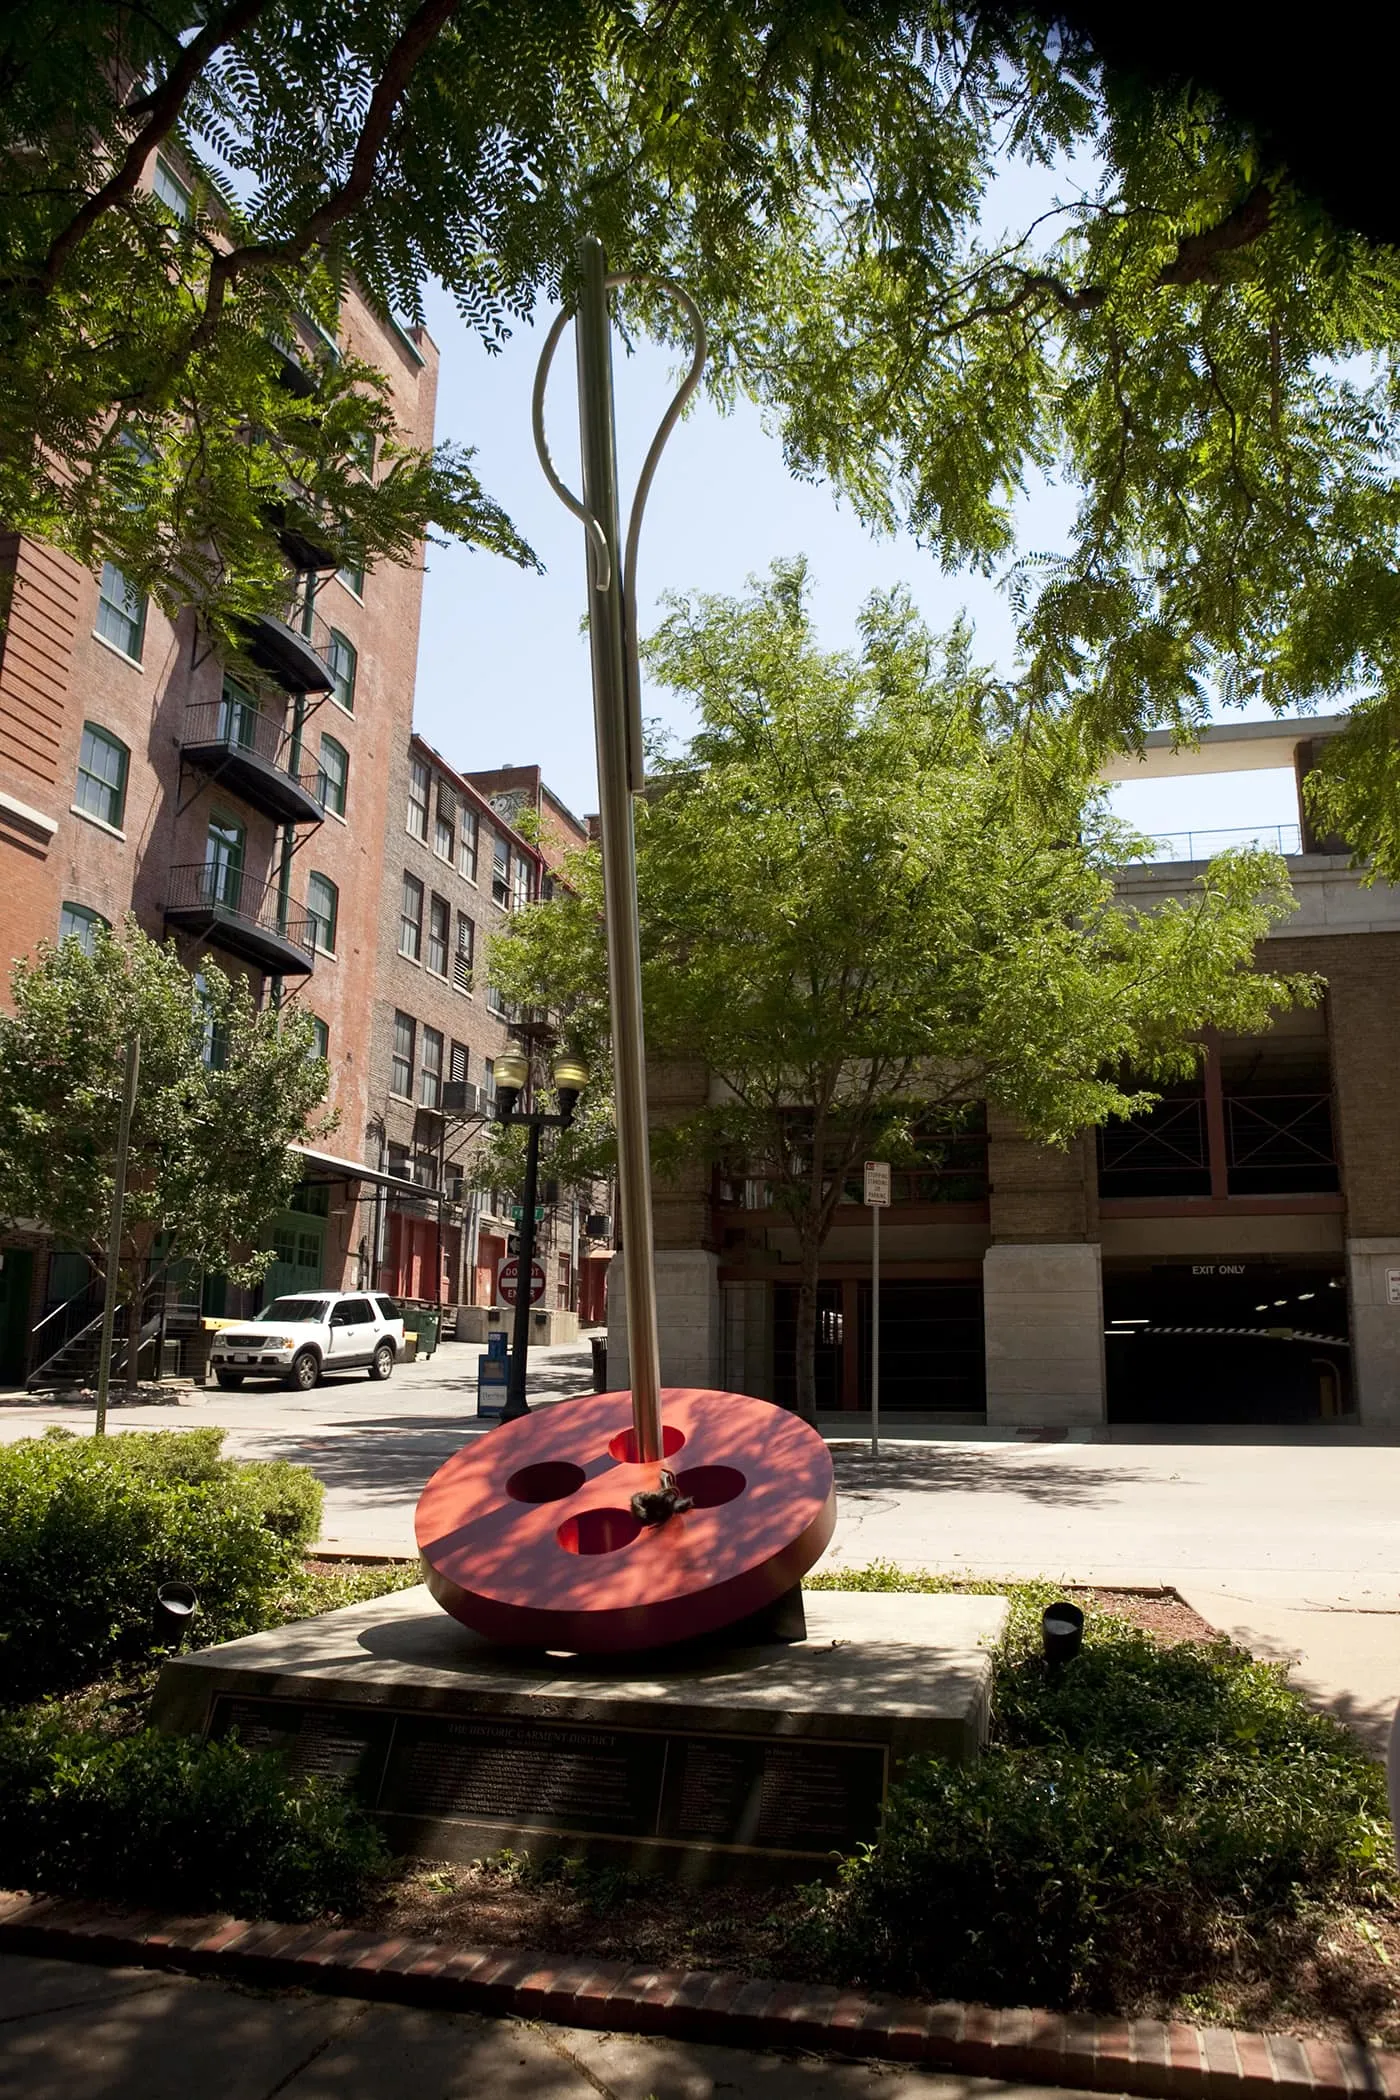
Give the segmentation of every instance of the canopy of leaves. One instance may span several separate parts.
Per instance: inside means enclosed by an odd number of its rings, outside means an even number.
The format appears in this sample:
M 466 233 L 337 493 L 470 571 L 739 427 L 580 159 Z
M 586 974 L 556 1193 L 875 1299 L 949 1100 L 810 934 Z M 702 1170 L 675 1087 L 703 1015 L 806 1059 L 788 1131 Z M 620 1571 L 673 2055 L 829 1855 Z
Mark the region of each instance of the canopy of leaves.
M 859 655 L 823 653 L 812 634 L 803 564 L 786 563 L 745 599 L 679 599 L 646 651 L 652 676 L 694 701 L 702 724 L 687 753 L 659 771 L 637 814 L 646 1027 L 652 1060 L 703 1060 L 718 1086 L 710 1107 L 665 1132 L 660 1157 L 737 1155 L 776 1178 L 775 1195 L 806 1233 L 823 1236 L 844 1175 L 873 1143 L 897 1138 L 923 1109 L 988 1096 L 1050 1142 L 1138 1107 L 1145 1097 L 1123 1073 L 1169 1078 L 1194 1069 L 1202 1027 L 1252 1033 L 1311 984 L 1254 969 L 1256 943 L 1292 908 L 1281 861 L 1256 851 L 1222 856 L 1185 896 L 1142 911 L 1116 897 L 1112 872 L 1129 839 L 1109 817 L 1071 738 L 1054 723 L 1010 730 L 1011 695 L 972 663 L 965 634 L 933 639 L 898 592 L 868 601 Z M 568 868 L 569 889 L 524 913 L 491 945 L 491 975 L 513 1001 L 554 1008 L 597 1067 L 608 1054 L 599 856 L 584 852 Z M 794 1107 L 814 1117 L 814 1137 L 795 1151 L 788 1136 Z
M 619 267 L 684 274 L 713 324 L 717 392 L 744 388 L 768 409 L 796 472 L 825 476 L 875 525 L 908 527 L 945 565 L 1015 566 L 1026 709 L 1071 715 L 1091 744 L 1132 740 L 1155 721 L 1190 731 L 1215 693 L 1290 708 L 1339 694 L 1358 698 L 1359 730 L 1328 753 L 1329 785 L 1356 843 L 1400 870 L 1393 755 L 1400 714 L 1396 445 L 1400 270 L 1395 253 L 1335 229 L 1243 122 L 1192 86 L 1156 89 L 1103 72 L 1083 38 L 1037 14 L 933 0 L 391 0 L 152 1 L 138 9 L 94 0 L 37 0 L 0 21 L 0 332 L 6 399 L 0 442 L 0 512 L 89 558 L 109 545 L 142 581 L 224 608 L 270 590 L 276 560 L 260 506 L 291 469 L 324 502 L 344 543 L 399 554 L 424 521 L 524 554 L 460 454 L 392 459 L 370 484 L 349 471 L 382 398 L 372 374 L 328 364 L 310 401 L 285 398 L 269 337 L 305 340 L 304 313 L 328 330 L 351 274 L 385 307 L 416 316 L 425 277 L 440 276 L 488 346 L 567 286 L 578 233 L 600 232 Z M 1030 477 L 1048 469 L 1079 497 L 1069 543 L 1031 560 L 1015 545 L 1014 502 Z M 1017 161 L 1053 171 L 1059 202 L 1003 236 L 984 212 L 997 170 Z M 194 174 L 193 214 L 183 222 L 138 186 L 162 143 Z M 674 324 L 636 295 L 631 317 Z
M 320 1109 L 329 1079 L 325 1061 L 313 1056 L 311 1020 L 287 1011 L 257 1010 L 242 978 L 232 981 L 209 961 L 193 981 L 173 950 L 147 938 L 132 918 L 117 938 L 99 932 L 91 956 L 73 939 L 41 947 L 35 960 L 16 963 L 12 978 L 13 1016 L 0 1016 L 0 1219 L 40 1221 L 62 1243 L 103 1263 L 110 1221 L 126 1044 L 133 1031 L 141 1037 L 140 1079 L 130 1139 L 123 1262 L 182 1259 L 219 1269 L 238 1282 L 255 1282 L 273 1257 L 256 1243 L 269 1218 L 286 1204 L 301 1171 L 289 1143 L 332 1128 Z

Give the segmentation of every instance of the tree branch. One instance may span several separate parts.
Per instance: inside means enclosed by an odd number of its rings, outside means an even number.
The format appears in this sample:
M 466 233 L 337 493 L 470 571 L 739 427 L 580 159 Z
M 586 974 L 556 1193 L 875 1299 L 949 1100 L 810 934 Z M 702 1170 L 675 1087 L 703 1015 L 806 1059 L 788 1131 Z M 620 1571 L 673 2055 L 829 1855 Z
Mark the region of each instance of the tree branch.
M 108 181 L 90 196 L 50 246 L 39 280 L 40 293 L 47 295 L 54 288 L 71 254 L 97 220 L 115 205 L 134 192 L 149 154 L 173 129 L 190 88 L 211 55 L 251 25 L 269 0 L 231 0 L 184 48 L 162 86 L 144 101 L 151 113 L 130 144 L 120 164 Z
M 216 256 L 211 271 L 204 314 L 193 335 L 190 350 L 197 349 L 213 333 L 229 286 L 245 268 L 296 264 L 371 194 L 379 158 L 398 104 L 423 56 L 456 11 L 460 0 L 422 0 L 389 53 L 371 97 L 345 182 L 310 215 L 299 232 L 280 240 L 251 243 Z

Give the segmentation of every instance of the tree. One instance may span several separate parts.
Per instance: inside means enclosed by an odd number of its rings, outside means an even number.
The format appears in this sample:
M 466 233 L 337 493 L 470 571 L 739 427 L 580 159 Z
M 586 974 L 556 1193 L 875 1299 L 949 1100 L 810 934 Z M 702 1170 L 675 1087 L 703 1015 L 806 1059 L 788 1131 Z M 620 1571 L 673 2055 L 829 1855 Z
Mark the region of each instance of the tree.
M 98 931 L 90 954 L 72 937 L 16 964 L 12 976 L 13 1016 L 0 1016 L 0 1225 L 37 1220 L 62 1248 L 86 1253 L 99 1273 L 104 1269 L 114 1190 L 113 1170 L 126 1043 L 135 1031 L 141 1038 L 140 1083 L 131 1130 L 121 1269 L 122 1302 L 137 1308 L 149 1284 L 181 1262 L 221 1271 L 240 1284 L 257 1282 L 274 1256 L 258 1243 L 271 1216 L 284 1207 L 302 1171 L 290 1141 L 326 1134 L 334 1120 L 320 1112 L 329 1079 L 325 1061 L 312 1054 L 312 1022 L 291 1010 L 256 1009 L 244 979 L 232 980 L 207 960 L 193 980 L 172 948 L 151 941 L 129 917 L 119 937 Z M 127 1351 L 128 1382 L 136 1381 L 136 1351 Z
M 394 554 L 428 521 L 525 558 L 460 451 L 359 477 L 367 420 L 385 412 L 380 379 L 325 363 L 306 403 L 286 396 L 272 339 L 333 326 L 338 292 L 351 275 L 385 308 L 416 316 L 425 277 L 440 276 L 488 348 L 567 288 L 578 233 L 598 231 L 619 266 L 684 275 L 713 325 L 712 387 L 763 403 L 797 473 L 825 476 L 874 524 L 907 528 L 946 566 L 1011 567 L 1021 619 L 1023 709 L 1071 718 L 1098 745 L 1131 743 L 1156 722 L 1190 734 L 1215 696 L 1288 708 L 1343 694 L 1357 703 L 1357 734 L 1331 742 L 1322 785 L 1358 845 L 1400 873 L 1397 406 L 1400 275 L 1396 252 L 1338 228 L 1294 182 L 1276 146 L 1203 89 L 1104 67 L 1071 16 L 934 0 L 416 0 L 145 0 L 33 0 L 0 20 L 0 515 L 91 560 L 105 548 L 143 584 L 224 617 L 281 588 L 264 502 L 293 472 L 345 543 Z M 1027 478 L 1048 469 L 1080 498 L 1068 544 L 1036 559 L 1017 545 L 1013 505 Z M 1057 171 L 1032 222 L 1002 232 L 982 219 L 998 170 L 1019 163 Z M 189 171 L 195 207 L 183 220 L 141 186 L 158 148 Z M 669 329 L 675 317 L 634 294 L 627 313 Z
M 678 599 L 646 652 L 653 677 L 694 701 L 702 725 L 686 752 L 661 769 L 639 810 L 638 856 L 648 1057 L 704 1060 L 719 1099 L 655 1137 L 659 1172 L 698 1156 L 764 1179 L 800 1250 L 797 1405 L 811 1414 L 820 1253 L 846 1186 L 869 1153 L 912 1157 L 920 1126 L 955 1131 L 964 1105 L 989 1097 L 1051 1144 L 1151 1102 L 1150 1084 L 1195 1070 L 1201 1029 L 1259 1032 L 1278 1008 L 1317 996 L 1313 981 L 1255 969 L 1255 945 L 1292 906 L 1281 860 L 1256 851 L 1222 855 L 1184 898 L 1143 912 L 1116 899 L 1112 871 L 1129 844 L 1071 740 L 1058 725 L 1011 728 L 1012 696 L 973 664 L 965 632 L 934 641 L 899 592 L 866 603 L 859 654 L 826 654 L 814 639 L 803 563 L 780 564 L 746 599 Z M 492 978 L 514 999 L 555 1007 L 597 1058 L 607 1031 L 598 856 L 584 852 L 569 867 L 571 891 L 523 912 L 491 946 Z

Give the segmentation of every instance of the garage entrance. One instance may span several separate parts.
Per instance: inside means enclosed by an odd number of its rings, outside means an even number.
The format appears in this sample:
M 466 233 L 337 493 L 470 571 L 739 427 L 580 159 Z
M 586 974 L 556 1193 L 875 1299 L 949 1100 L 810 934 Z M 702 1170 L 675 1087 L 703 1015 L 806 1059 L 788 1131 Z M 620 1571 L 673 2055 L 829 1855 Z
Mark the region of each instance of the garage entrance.
M 1104 1285 L 1107 1410 L 1111 1422 L 1283 1424 L 1339 1419 L 1352 1411 L 1347 1301 L 1342 1265 L 1209 1261 L 1149 1265 L 1105 1264 Z

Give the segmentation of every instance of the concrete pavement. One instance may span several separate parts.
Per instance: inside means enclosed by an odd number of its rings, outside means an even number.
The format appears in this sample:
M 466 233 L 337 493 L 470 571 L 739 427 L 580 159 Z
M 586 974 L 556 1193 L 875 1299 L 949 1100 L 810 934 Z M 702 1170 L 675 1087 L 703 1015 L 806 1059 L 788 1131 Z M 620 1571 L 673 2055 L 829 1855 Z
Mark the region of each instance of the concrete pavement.
M 108 1969 L 35 1957 L 0 1956 L 0 2097 L 9 2100 L 192 2100 L 400 2100 L 515 2100 L 719 2100 L 924 2100 L 1042 2100 L 1044 2089 L 879 2065 L 776 2056 L 713 2046 L 315 1996 L 295 1991 L 261 1992 L 136 1969 Z
M 1187 1432 L 1142 1430 L 1133 1441 L 1046 1441 L 903 1427 L 873 1463 L 846 1423 L 830 1424 L 838 1477 L 839 1525 L 825 1564 L 852 1566 L 881 1557 L 912 1566 L 977 1576 L 1036 1576 L 1103 1584 L 1164 1583 L 1257 1653 L 1297 1659 L 1297 1682 L 1379 1745 L 1400 1693 L 1400 1446 L 1341 1429 L 1216 1432 L 1207 1440 Z M 351 1376 L 305 1395 L 249 1386 L 236 1393 L 186 1391 L 186 1404 L 114 1410 L 113 1429 L 222 1423 L 230 1456 L 289 1458 L 310 1465 L 327 1485 L 323 1542 L 341 1549 L 411 1554 L 413 1508 L 423 1481 L 468 1436 L 486 1432 L 474 1417 L 477 1347 L 448 1342 L 429 1361 L 401 1367 L 387 1387 Z M 531 1351 L 531 1400 L 564 1399 L 591 1386 L 587 1345 Z M 89 1411 L 0 1401 L 0 1440 L 34 1434 L 52 1420 L 82 1429 Z

